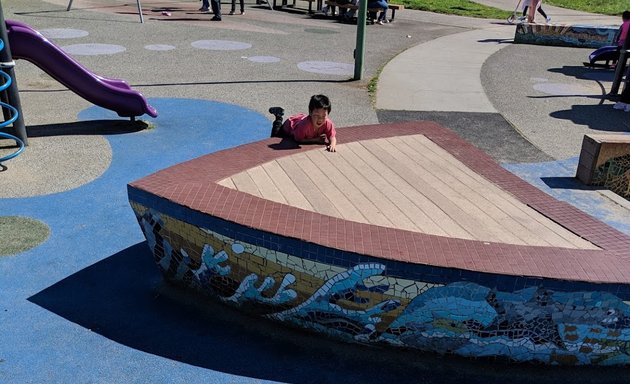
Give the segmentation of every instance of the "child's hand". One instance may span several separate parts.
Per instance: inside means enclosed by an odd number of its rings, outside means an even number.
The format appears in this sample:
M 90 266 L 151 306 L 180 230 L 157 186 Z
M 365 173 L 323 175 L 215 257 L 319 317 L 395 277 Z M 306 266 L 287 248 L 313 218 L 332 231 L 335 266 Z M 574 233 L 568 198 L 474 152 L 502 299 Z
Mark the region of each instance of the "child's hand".
M 329 144 L 331 145 L 327 145 L 326 150 L 330 152 L 336 152 L 336 146 L 333 144 Z

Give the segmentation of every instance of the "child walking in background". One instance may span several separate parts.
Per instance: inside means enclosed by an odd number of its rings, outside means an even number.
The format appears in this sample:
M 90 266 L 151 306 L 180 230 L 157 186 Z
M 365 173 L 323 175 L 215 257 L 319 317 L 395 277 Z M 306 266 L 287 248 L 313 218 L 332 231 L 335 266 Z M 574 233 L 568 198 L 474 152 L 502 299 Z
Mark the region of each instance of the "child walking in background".
M 284 109 L 277 107 L 272 107 L 269 110 L 276 118 L 272 126 L 271 137 L 288 137 L 292 138 L 299 143 L 316 143 L 327 144 L 327 150 L 331 152 L 336 152 L 336 132 L 334 124 L 329 117 L 331 110 L 331 103 L 327 96 L 319 94 L 312 96 L 309 102 L 309 114 L 300 113 L 289 117 L 283 122 Z

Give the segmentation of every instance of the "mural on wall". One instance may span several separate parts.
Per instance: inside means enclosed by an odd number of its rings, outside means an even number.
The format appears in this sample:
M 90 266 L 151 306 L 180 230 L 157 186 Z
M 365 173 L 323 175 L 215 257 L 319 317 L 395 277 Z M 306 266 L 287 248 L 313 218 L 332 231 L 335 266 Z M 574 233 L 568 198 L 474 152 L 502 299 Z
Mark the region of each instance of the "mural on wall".
M 558 25 L 530 24 L 522 23 L 516 25 L 514 42 L 519 43 L 545 45 L 590 48 L 598 48 L 611 44 L 619 27 L 604 27 L 581 25 Z
M 403 276 L 388 276 L 385 265 L 375 262 L 361 263 L 345 268 L 292 256 L 282 256 L 279 252 L 229 238 L 208 229 L 198 228 L 132 203 L 135 212 L 157 264 L 167 279 L 216 297 L 224 302 L 280 322 L 285 322 L 340 338 L 365 343 L 377 343 L 470 357 L 503 357 L 518 361 L 534 361 L 552 364 L 630 364 L 630 306 L 612 294 L 604 292 L 556 292 L 542 286 L 528 287 L 510 292 L 499 291 L 473 282 L 454 282 L 444 285 L 410 281 Z M 419 288 L 411 295 L 397 287 L 414 285 Z
M 625 155 L 609 159 L 595 170 L 593 171 L 592 185 L 603 186 L 610 190 L 627 199 L 630 199 L 630 154 Z

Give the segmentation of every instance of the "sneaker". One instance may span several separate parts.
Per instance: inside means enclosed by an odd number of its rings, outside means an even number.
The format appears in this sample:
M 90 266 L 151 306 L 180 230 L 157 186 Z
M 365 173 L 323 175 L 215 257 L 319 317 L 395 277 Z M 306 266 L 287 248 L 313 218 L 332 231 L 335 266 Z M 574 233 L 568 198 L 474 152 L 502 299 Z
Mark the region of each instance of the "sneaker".
M 206 7 L 203 7 L 199 8 L 199 11 L 204 12 L 208 12 L 209 10 L 210 9 Z
M 546 18 L 546 23 L 550 23 L 551 22 L 551 18 L 552 17 L 548 16 Z
M 228 15 L 235 15 L 235 11 L 230 11 Z
M 281 119 L 284 114 L 284 109 L 280 107 L 272 107 L 270 108 L 269 109 L 269 113 L 270 113 L 277 117 L 276 118 L 280 117 Z
M 622 102 L 618 102 L 614 104 L 613 108 L 617 110 L 625 110 L 628 106 L 628 104 Z
M 240 14 L 241 15 L 245 15 L 245 11 L 241 11 Z
M 379 25 L 384 25 L 384 22 L 380 20 L 375 23 Z
M 221 17 L 217 16 L 215 16 L 211 18 L 211 21 L 220 21 L 222 20 Z

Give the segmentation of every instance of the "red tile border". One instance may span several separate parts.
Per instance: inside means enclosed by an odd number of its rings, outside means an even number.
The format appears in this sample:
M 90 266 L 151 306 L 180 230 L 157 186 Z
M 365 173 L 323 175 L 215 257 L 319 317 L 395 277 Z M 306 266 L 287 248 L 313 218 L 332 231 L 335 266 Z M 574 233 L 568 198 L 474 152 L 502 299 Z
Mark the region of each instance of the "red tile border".
M 346 221 L 263 199 L 218 185 L 218 181 L 244 170 L 281 157 L 311 150 L 323 150 L 321 146 L 304 146 L 300 148 L 269 139 L 206 155 L 171 167 L 134 182 L 129 185 L 190 208 L 246 226 L 330 247 L 391 260 L 491 273 L 607 283 L 630 283 L 630 266 L 623 257 L 630 255 L 630 237 L 564 202 L 557 200 L 504 169 L 485 153 L 467 142 L 451 131 L 433 122 L 422 121 L 340 128 L 340 143 L 386 137 L 423 134 L 469 167 L 518 199 L 578 235 L 599 246 L 602 250 L 580 250 L 563 248 L 525 246 L 450 238 Z

